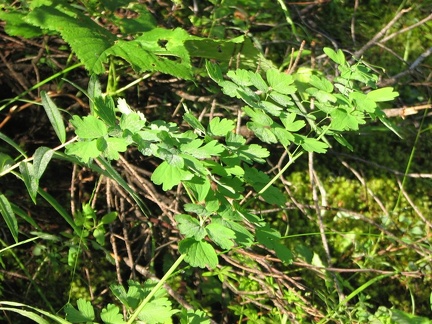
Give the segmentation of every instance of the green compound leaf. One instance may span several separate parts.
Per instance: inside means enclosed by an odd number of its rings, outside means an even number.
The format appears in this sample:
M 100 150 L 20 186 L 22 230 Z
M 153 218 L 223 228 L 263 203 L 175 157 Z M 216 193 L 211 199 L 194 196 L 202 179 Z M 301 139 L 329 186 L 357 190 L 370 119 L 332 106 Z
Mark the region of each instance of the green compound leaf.
M 285 129 L 291 132 L 297 132 L 304 127 L 305 127 L 306 123 L 302 120 L 295 121 L 295 119 L 297 115 L 294 113 L 287 114 L 283 113 L 282 115 L 281 113 L 280 119 L 282 123 L 285 127 Z
M 344 109 L 340 108 L 335 108 L 331 113 L 332 121 L 330 126 L 332 130 L 342 131 L 347 130 L 359 130 L 359 124 L 365 124 L 366 122 L 364 121 L 363 114 L 355 111 L 349 112 Z
M 116 118 L 114 110 L 115 105 L 113 100 L 111 96 L 106 96 L 104 97 L 100 95 L 95 97 L 94 97 L 92 101 L 89 102 L 93 103 L 92 108 L 92 113 L 99 117 L 110 127 L 114 127 L 116 124 Z
M 166 323 L 170 323 L 172 319 L 172 315 L 179 311 L 172 309 L 172 305 L 169 299 L 165 297 L 160 297 L 154 299 L 147 303 L 137 317 L 143 322 L 140 323 L 153 324 Z
M 202 146 L 203 140 L 196 139 L 188 143 L 181 145 L 180 149 L 181 149 L 182 153 L 187 153 L 198 159 L 203 159 L 210 158 L 213 156 L 219 156 L 225 149 L 222 145 L 217 142 L 219 141 L 214 140 Z
M 217 83 L 219 83 L 223 82 L 223 77 L 221 69 L 218 64 L 212 62 L 208 60 L 206 60 L 206 69 L 208 74 L 211 79 Z
M 399 94 L 398 92 L 393 91 L 393 87 L 386 87 L 379 89 L 370 91 L 366 96 L 369 99 L 375 102 L 381 102 L 394 100 Z
M 100 316 L 102 320 L 105 324 L 120 324 L 127 323 L 123 321 L 123 316 L 124 315 L 120 314 L 120 310 L 119 307 L 118 307 L 113 304 L 108 304 L 107 307 L 102 309 Z
M 323 50 L 326 55 L 336 63 L 340 65 L 344 65 L 346 63 L 344 54 L 343 53 L 340 49 L 336 52 L 332 49 L 327 47 L 326 46 Z
M 207 226 L 206 227 L 209 237 L 212 241 L 218 245 L 223 249 L 228 250 L 232 248 L 234 246 L 235 232 L 221 224 L 221 223 L 214 220 L 212 223 Z
M 185 261 L 194 267 L 198 267 L 203 268 L 208 267 L 213 269 L 217 267 L 218 263 L 218 258 L 215 249 L 208 243 L 204 241 L 197 241 L 191 238 L 187 238 L 179 242 L 179 252 L 186 255 L 185 257 Z
M 106 126 L 103 121 L 92 115 L 86 116 L 82 118 L 76 115 L 75 114 L 71 120 L 70 119 L 71 124 L 75 127 L 75 131 L 76 135 L 83 139 L 96 139 L 103 136 L 107 135 L 108 131 Z
M 193 177 L 192 173 L 181 168 L 176 166 L 172 165 L 165 161 L 163 161 L 155 170 L 152 175 L 151 179 L 154 183 L 158 185 L 163 184 L 163 190 L 165 191 L 169 190 L 179 183 L 184 180 L 189 180 Z
M 77 302 L 78 310 L 70 304 L 65 305 L 66 319 L 69 321 L 73 323 L 91 322 L 94 320 L 95 316 L 94 310 L 90 302 L 82 298 L 80 298 Z
M 310 84 L 316 88 L 325 92 L 331 93 L 332 91 L 333 93 L 334 88 L 332 83 L 323 77 L 319 77 L 315 75 L 312 75 L 309 81 Z
M 228 71 L 227 76 L 234 82 L 238 85 L 241 86 L 246 87 L 252 85 L 252 83 L 250 80 L 248 71 L 243 69 L 238 69 L 234 71 L 232 70 Z
M 5 222 L 9 229 L 16 243 L 18 243 L 18 225 L 17 220 L 14 213 L 11 205 L 7 198 L 2 194 L 0 194 L 0 212 L 2 215 Z
M 272 125 L 273 121 L 271 117 L 267 115 L 264 111 L 247 107 L 244 107 L 244 111 L 250 118 L 251 116 L 252 121 L 257 124 L 262 125 L 262 127 L 268 127 Z
M 96 158 L 99 157 L 102 152 L 98 149 L 97 140 L 94 140 L 90 141 L 85 141 L 75 142 L 70 144 L 66 146 L 66 151 L 64 152 L 68 155 L 74 155 L 78 157 L 83 162 L 88 164 L 91 160 Z
M 260 163 L 264 163 L 266 158 L 270 155 L 270 152 L 265 148 L 264 148 L 257 144 L 252 144 L 247 146 L 243 146 L 238 149 L 237 153 L 241 159 L 248 163 L 252 163 L 254 161 Z
M 273 90 L 279 93 L 287 95 L 294 93 L 297 89 L 293 86 L 290 86 L 294 81 L 293 77 L 290 75 L 279 71 L 275 69 L 269 69 L 266 73 L 267 82 L 272 89 Z
M 188 238 L 193 238 L 198 241 L 202 240 L 207 234 L 206 230 L 201 226 L 198 220 L 189 215 L 184 214 L 180 214 L 175 216 L 175 220 L 179 223 L 178 226 L 180 232 Z
M 206 198 L 210 190 L 211 186 L 210 181 L 206 178 L 198 177 L 194 177 L 189 181 L 185 182 L 184 185 L 190 190 L 191 190 L 197 202 L 203 202 Z
M 121 116 L 119 125 L 121 129 L 125 131 L 126 130 L 133 134 L 137 133 L 139 131 L 145 127 L 146 121 L 142 119 L 141 115 L 135 112 L 132 112 L 128 114 L 124 114 Z
M 223 222 L 224 226 L 232 230 L 235 234 L 235 241 L 238 245 L 247 247 L 251 246 L 254 241 L 254 237 L 243 225 L 231 220 L 225 220 L 224 218 Z
M 103 149 L 103 154 L 107 159 L 112 160 L 118 160 L 120 157 L 119 152 L 125 152 L 127 149 L 128 144 L 125 138 L 113 138 L 109 137 L 109 138 L 99 138 L 106 143 L 106 146 L 104 150 Z
M 377 107 L 377 106 L 376 102 L 363 93 L 357 92 L 351 92 L 349 96 L 350 99 L 354 100 L 355 105 L 358 110 L 370 113 L 374 113 Z
M 249 122 L 248 121 L 247 126 L 251 131 L 253 131 L 256 136 L 262 141 L 266 143 L 277 143 L 277 138 L 273 131 L 271 129 L 267 128 L 261 124 L 253 122 Z
M 301 145 L 307 152 L 326 153 L 328 146 L 327 144 L 314 138 L 308 138 L 304 137 L 302 142 Z
M 214 117 L 210 122 L 208 126 L 208 131 L 210 135 L 215 136 L 226 136 L 228 132 L 231 132 L 234 128 L 234 121 L 225 118 L 221 119 L 218 117 Z
M 58 108 L 45 91 L 41 91 L 41 96 L 42 104 L 44 108 L 50 122 L 53 127 L 55 132 L 61 143 L 64 143 L 66 140 L 66 132 L 62 117 Z
M 254 86 L 260 91 L 264 93 L 267 93 L 269 90 L 269 88 L 267 84 L 259 73 L 251 72 L 253 71 L 248 71 L 249 75 L 249 78 L 253 86 Z

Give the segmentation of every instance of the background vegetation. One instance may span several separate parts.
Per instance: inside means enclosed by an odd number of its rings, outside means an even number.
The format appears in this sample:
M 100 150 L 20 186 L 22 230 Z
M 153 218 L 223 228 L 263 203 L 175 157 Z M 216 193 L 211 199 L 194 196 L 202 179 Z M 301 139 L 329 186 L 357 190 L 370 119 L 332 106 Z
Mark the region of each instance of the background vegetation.
M 137 319 L 146 323 L 288 323 L 428 323 L 432 316 L 431 221 L 432 195 L 430 103 L 431 92 L 432 8 L 431 1 L 180 1 L 67 1 L 53 0 L 13 1 L 0 0 L 0 211 L 2 215 L 0 305 L 2 322 L 15 323 L 32 321 L 130 323 Z M 332 113 L 327 103 L 335 104 L 331 96 L 337 96 L 339 108 L 352 111 L 342 117 Z M 374 87 L 392 89 L 379 92 L 370 110 L 358 111 L 373 96 Z M 347 88 L 361 99 L 341 96 Z M 269 184 L 267 194 L 260 191 Z

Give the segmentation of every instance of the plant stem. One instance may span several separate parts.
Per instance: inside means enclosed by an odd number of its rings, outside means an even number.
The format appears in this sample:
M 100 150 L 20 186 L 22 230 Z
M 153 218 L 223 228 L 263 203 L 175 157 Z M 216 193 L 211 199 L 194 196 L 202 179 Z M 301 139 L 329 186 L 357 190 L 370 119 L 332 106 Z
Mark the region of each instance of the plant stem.
M 130 317 L 127 322 L 127 324 L 132 324 L 133 322 L 138 316 L 145 306 L 163 285 L 172 274 L 178 267 L 180 264 L 184 259 L 186 255 L 182 253 L 179 257 L 166 273 L 156 285 L 150 292 L 147 296 L 136 309 L 135 311 Z

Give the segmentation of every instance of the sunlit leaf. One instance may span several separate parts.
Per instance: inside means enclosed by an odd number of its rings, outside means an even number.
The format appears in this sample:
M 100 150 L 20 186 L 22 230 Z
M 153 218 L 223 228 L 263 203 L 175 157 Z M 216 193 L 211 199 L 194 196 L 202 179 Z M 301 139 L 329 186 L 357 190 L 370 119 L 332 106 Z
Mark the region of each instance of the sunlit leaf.
M 343 54 L 342 50 L 338 49 L 338 50 L 336 53 L 333 49 L 326 47 L 323 50 L 326 55 L 336 63 L 340 65 L 344 65 L 346 63 L 344 54 Z
M 70 120 L 71 124 L 75 127 L 75 133 L 82 139 L 93 139 L 101 137 L 107 135 L 107 126 L 101 120 L 96 117 L 92 115 L 86 116 L 82 118 L 76 115 Z
M 123 314 L 120 313 L 120 311 L 119 307 L 118 307 L 113 304 L 109 304 L 104 308 L 102 310 L 100 316 L 102 320 L 105 324 L 120 324 L 127 323 L 123 321 Z
M 212 118 L 208 126 L 208 130 L 211 135 L 216 136 L 224 136 L 229 132 L 231 132 L 234 128 L 234 124 L 233 120 L 226 119 L 226 118 L 221 119 L 218 117 L 214 117 L 216 118 Z
M 212 246 L 208 243 L 204 241 L 197 241 L 191 238 L 187 238 L 179 242 L 178 248 L 180 253 L 185 254 L 185 261 L 194 267 L 198 267 L 203 268 L 208 267 L 212 269 L 216 268 L 218 264 L 218 258 L 216 252 Z
M 151 179 L 154 183 L 158 185 L 163 184 L 163 190 L 165 191 L 169 190 L 176 185 L 177 185 L 183 180 L 189 180 L 194 176 L 189 172 L 176 166 L 171 165 L 165 161 L 156 168 L 151 177 Z
M 381 102 L 394 100 L 399 94 L 399 93 L 395 91 L 394 92 L 392 87 L 387 87 L 379 89 L 370 91 L 367 95 L 366 94 L 367 98 L 375 102 Z
M 66 154 L 70 155 L 74 155 L 76 156 L 85 163 L 89 163 L 90 161 L 91 160 L 100 156 L 101 152 L 98 148 L 96 139 L 91 141 L 85 141 L 75 142 L 68 145 L 67 144 L 66 150 Z
M 223 249 L 227 250 L 231 249 L 234 245 L 233 239 L 235 239 L 235 235 L 234 231 L 230 230 L 230 229 L 217 222 L 213 222 L 206 226 L 206 227 L 209 237 L 212 241 L 218 245 Z
M 95 316 L 93 307 L 90 302 L 85 300 L 81 298 L 77 300 L 77 304 L 78 310 L 70 304 L 67 304 L 65 307 L 66 319 L 72 323 L 91 322 L 94 320 Z
M 285 95 L 292 94 L 295 90 L 296 88 L 294 86 L 290 86 L 294 81 L 292 76 L 288 74 L 279 71 L 275 69 L 269 69 L 266 73 L 267 82 L 272 89 L 273 90 Z
M 307 152 L 326 153 L 328 146 L 327 144 L 314 138 L 303 138 L 303 141 L 301 145 Z

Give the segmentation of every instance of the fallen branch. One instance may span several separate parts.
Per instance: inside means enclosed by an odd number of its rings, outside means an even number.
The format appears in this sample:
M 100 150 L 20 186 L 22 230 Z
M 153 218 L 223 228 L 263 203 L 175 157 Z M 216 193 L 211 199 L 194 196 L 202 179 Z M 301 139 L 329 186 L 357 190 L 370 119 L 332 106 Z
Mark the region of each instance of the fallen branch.
M 417 114 L 419 111 L 432 108 L 432 104 L 425 104 L 427 105 L 423 105 L 408 107 L 397 108 L 383 109 L 383 111 L 387 117 L 400 117 L 404 119 L 408 116 L 411 115 Z

